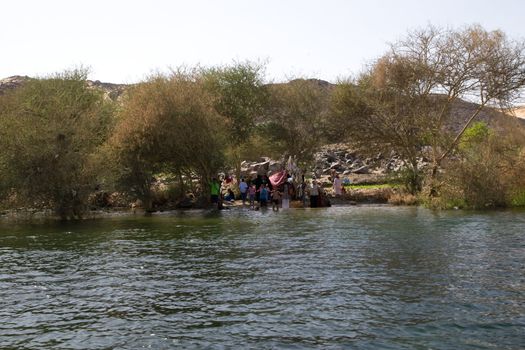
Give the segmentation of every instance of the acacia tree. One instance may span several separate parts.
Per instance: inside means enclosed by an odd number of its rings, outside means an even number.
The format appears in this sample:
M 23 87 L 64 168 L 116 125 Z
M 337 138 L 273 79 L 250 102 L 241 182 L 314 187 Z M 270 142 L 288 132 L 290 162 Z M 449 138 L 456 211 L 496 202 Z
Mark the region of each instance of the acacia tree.
M 327 87 L 320 85 L 318 81 L 314 80 L 297 79 L 285 84 L 274 84 L 269 87 L 269 99 L 262 127 L 267 138 L 272 144 L 272 148 L 279 154 L 296 156 L 298 161 L 304 163 L 310 162 L 315 151 L 322 142 L 322 138 L 325 133 L 325 127 L 324 123 L 328 109 L 329 96 L 330 92 Z
M 152 209 L 152 192 L 151 187 L 157 174 L 164 171 L 196 175 L 200 181 L 203 195 L 207 193 L 208 181 L 222 165 L 224 153 L 223 149 L 224 121 L 213 109 L 213 98 L 207 93 L 198 77 L 185 73 L 174 73 L 170 76 L 155 76 L 133 88 L 125 100 L 114 132 L 107 145 L 108 151 L 115 164 L 113 175 L 116 179 L 117 187 L 135 196 L 143 201 L 146 210 Z
M 107 137 L 111 121 L 113 106 L 104 99 L 101 92 L 89 88 L 86 81 L 87 72 L 81 69 L 57 74 L 51 77 L 42 79 L 32 79 L 19 88 L 1 97 L 0 110 L 0 173 L 2 177 L 1 186 L 9 193 L 16 197 L 19 203 L 34 207 L 51 206 L 60 217 L 65 218 L 80 216 L 85 208 L 87 197 L 94 188 L 96 181 L 95 170 L 90 168 L 90 160 Z
M 400 153 L 411 167 L 413 191 L 419 190 L 421 177 L 415 160 L 424 145 L 431 146 L 432 169 L 431 179 L 435 179 L 443 161 L 455 150 L 463 133 L 485 108 L 494 106 L 507 107 L 518 97 L 525 85 L 525 43 L 509 40 L 501 31 L 487 31 L 479 26 L 471 26 L 461 30 L 446 30 L 430 27 L 409 33 L 407 38 L 392 45 L 390 50 L 357 80 L 357 90 L 353 84 L 344 83 L 339 86 L 334 103 L 336 114 L 348 116 L 350 134 L 353 139 L 372 142 L 379 147 L 392 148 Z M 465 118 L 454 114 L 454 106 L 460 99 L 477 103 L 478 107 Z M 452 119 L 460 119 L 461 127 L 456 130 L 446 130 Z M 431 194 L 437 194 L 433 181 Z M 358 109 L 366 105 L 365 111 Z
M 267 93 L 263 82 L 264 76 L 264 66 L 248 62 L 234 64 L 230 66 L 214 67 L 201 70 L 200 74 L 205 87 L 214 97 L 214 109 L 228 121 L 227 141 L 230 146 L 230 158 L 236 169 L 236 176 L 240 176 L 241 163 L 243 159 L 243 147 L 248 144 L 255 128 L 257 118 L 261 116 L 267 100 Z

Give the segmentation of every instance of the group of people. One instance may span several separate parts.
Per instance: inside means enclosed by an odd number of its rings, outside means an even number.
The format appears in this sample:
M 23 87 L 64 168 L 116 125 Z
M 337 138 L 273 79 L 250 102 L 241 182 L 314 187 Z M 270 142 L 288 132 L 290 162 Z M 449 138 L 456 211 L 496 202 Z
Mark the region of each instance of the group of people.
M 311 208 L 330 206 L 330 202 L 323 188 L 315 177 L 311 181 L 307 181 L 302 176 L 302 182 L 296 186 L 288 174 L 279 185 L 273 185 L 269 178 L 265 175 L 257 175 L 256 178 L 246 181 L 243 177 L 237 186 L 239 191 L 243 206 L 248 204 L 250 208 L 256 210 L 260 208 L 268 207 L 269 203 L 272 205 L 272 210 L 279 211 L 279 208 L 286 209 L 290 208 L 290 201 L 295 199 L 300 201 L 305 208 L 308 201 Z M 213 178 L 211 184 L 211 201 L 219 209 L 223 209 L 223 201 L 234 201 L 236 197 L 232 187 L 234 182 L 229 178 L 221 182 L 217 178 Z M 335 195 L 338 196 L 342 194 L 343 185 L 341 180 L 337 174 L 333 181 Z

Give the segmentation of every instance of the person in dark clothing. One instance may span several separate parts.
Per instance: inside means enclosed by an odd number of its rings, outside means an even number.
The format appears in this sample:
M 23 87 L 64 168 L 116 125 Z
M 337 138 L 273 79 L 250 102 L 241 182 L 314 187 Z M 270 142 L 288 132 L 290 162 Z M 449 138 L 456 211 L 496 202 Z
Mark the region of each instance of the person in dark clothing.
M 266 207 L 267 205 L 267 201 L 269 200 L 270 194 L 270 193 L 267 186 L 268 185 L 262 184 L 260 190 L 260 206 L 262 207 Z
M 310 206 L 311 208 L 315 208 L 318 207 L 319 192 L 320 192 L 318 184 L 316 180 L 314 179 L 309 187 L 310 202 Z
M 258 174 L 256 178 L 253 182 L 257 190 L 255 196 L 255 201 L 260 202 L 260 190 L 262 183 L 262 179 L 261 175 Z
M 225 201 L 234 201 L 235 199 L 235 195 L 233 191 L 231 190 L 233 189 L 228 189 L 227 194 L 224 198 Z
M 262 178 L 262 184 L 267 186 L 270 192 L 271 191 L 273 190 L 273 187 L 267 176 L 268 175 L 263 175 Z

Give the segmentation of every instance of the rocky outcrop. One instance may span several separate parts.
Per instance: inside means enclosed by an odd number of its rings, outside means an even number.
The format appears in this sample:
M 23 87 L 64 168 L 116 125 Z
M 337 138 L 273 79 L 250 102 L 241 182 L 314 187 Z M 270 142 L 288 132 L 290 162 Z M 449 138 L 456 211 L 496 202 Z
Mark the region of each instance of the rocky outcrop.
M 265 174 L 267 175 L 272 174 L 279 171 L 283 169 L 283 161 L 279 161 L 273 160 L 268 157 L 263 157 L 257 161 L 243 161 L 241 164 L 241 175 L 247 177 L 253 177 L 257 175 L 261 175 Z
M 17 76 L 13 76 L 6 78 L 0 80 L 0 95 L 1 95 L 8 91 L 19 87 L 29 80 L 32 79 L 27 76 L 21 76 L 15 75 Z
M 503 110 L 496 108 L 485 107 L 487 108 L 482 109 L 474 120 L 474 122 L 483 121 L 493 128 L 497 130 L 505 132 L 514 129 L 523 129 L 525 126 L 525 119 L 521 118 L 517 118 L 520 108 L 512 110 Z M 478 104 L 461 100 L 457 100 L 452 104 L 451 117 L 448 121 L 445 129 L 456 134 L 461 130 L 467 121 L 475 112 L 479 108 Z
M 104 92 L 105 97 L 114 101 L 118 101 L 122 97 L 126 90 L 130 88 L 133 85 L 121 84 L 105 83 L 98 80 L 94 81 L 87 80 L 87 83 L 89 87 L 98 89 Z
M 88 80 L 87 83 L 88 87 L 99 90 L 103 92 L 105 97 L 114 101 L 118 101 L 127 89 L 128 89 L 133 85 L 119 84 L 107 83 L 101 82 L 97 80 L 93 81 Z M 18 75 L 5 78 L 0 80 L 0 96 L 8 91 L 15 89 L 21 86 L 28 81 L 33 79 L 27 76 L 19 76 Z
M 374 156 L 366 156 L 353 149 L 349 146 L 345 144 L 332 144 L 321 147 L 315 154 L 312 168 L 303 170 L 308 178 L 314 176 L 324 185 L 328 187 L 331 181 L 329 177 L 337 174 L 355 184 L 371 184 L 384 183 L 391 174 L 401 171 L 404 167 L 401 157 L 394 152 L 392 152 L 387 155 L 379 153 Z M 270 175 L 283 169 L 285 162 L 284 160 L 275 161 L 268 157 L 264 157 L 256 161 L 246 161 L 242 162 L 241 171 L 241 175 L 246 178 L 252 178 L 256 176 L 265 174 Z M 422 157 L 418 160 L 420 169 L 426 168 L 431 164 L 427 158 Z
M 402 170 L 404 166 L 400 157 L 394 151 L 387 154 L 379 153 L 374 156 L 365 156 L 359 153 L 355 150 L 344 144 L 324 145 L 315 155 L 314 173 L 319 177 L 323 175 L 331 175 L 335 173 L 345 176 L 356 175 L 385 175 Z M 422 157 L 418 160 L 420 168 L 426 168 L 429 164 L 428 159 Z

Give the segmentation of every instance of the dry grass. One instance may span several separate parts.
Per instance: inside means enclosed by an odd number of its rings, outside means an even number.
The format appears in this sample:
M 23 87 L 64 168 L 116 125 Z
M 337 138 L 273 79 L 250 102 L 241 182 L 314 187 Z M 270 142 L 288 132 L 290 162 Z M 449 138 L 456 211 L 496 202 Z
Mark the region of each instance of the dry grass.
M 388 203 L 389 199 L 395 191 L 389 187 L 384 188 L 353 189 L 349 191 L 344 195 L 344 199 L 351 201 L 359 202 L 378 203 Z
M 403 192 L 394 192 L 390 197 L 388 201 L 389 204 L 398 205 L 416 205 L 419 203 L 418 198 L 414 195 L 409 193 Z

